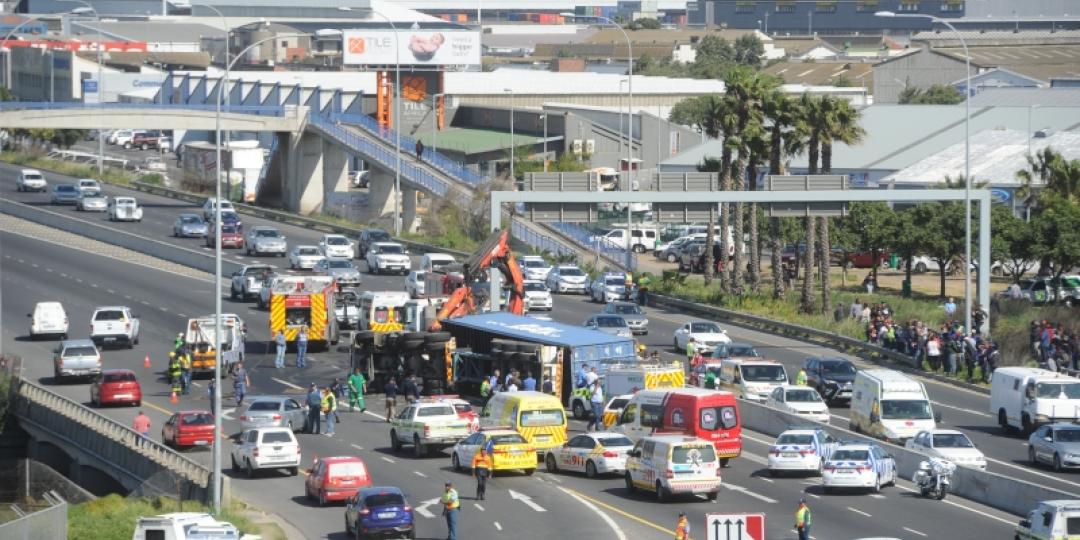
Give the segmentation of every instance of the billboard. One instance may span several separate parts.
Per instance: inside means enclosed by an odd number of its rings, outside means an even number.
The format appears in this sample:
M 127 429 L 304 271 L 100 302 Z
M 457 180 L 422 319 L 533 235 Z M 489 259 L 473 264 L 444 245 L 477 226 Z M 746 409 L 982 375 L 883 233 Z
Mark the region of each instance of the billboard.
M 401 65 L 443 66 L 448 65 L 479 65 L 481 53 L 480 33 L 469 30 L 444 30 L 402 29 L 396 33 L 397 39 L 395 44 L 395 32 L 391 30 L 373 30 L 355 29 L 344 31 L 344 64 L 349 65 L 393 65 L 397 63 L 399 54 Z

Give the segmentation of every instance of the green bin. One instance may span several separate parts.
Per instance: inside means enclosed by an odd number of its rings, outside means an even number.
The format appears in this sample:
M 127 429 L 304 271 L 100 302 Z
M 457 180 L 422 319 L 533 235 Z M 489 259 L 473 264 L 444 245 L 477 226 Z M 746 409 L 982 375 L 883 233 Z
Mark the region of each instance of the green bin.
M 888 259 L 889 263 L 889 268 L 893 269 L 897 269 L 899 264 L 899 257 L 895 254 L 891 254 Z

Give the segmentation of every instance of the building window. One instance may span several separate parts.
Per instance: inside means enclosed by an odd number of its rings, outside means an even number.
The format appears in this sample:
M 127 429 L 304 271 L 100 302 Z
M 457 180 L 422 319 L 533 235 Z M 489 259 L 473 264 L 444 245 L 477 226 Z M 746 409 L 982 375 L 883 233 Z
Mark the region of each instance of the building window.
M 961 1 L 952 0 L 954 1 L 947 1 L 941 4 L 940 9 L 943 12 L 958 13 L 964 11 L 964 3 Z
M 739 0 L 735 6 L 735 13 L 752 13 L 756 12 L 757 4 L 757 0 Z
M 783 0 L 776 3 L 775 11 L 779 13 L 796 13 L 796 3 L 791 0 Z
M 289 45 L 288 41 L 283 41 L 285 40 L 281 41 L 281 45 L 279 45 L 283 48 L 288 48 L 289 46 Z
M 879 4 L 878 0 L 858 0 L 856 7 L 856 12 L 876 12 L 879 8 Z
M 820 13 L 836 13 L 836 1 L 827 1 L 819 0 L 815 6 L 815 12 Z
M 898 11 L 903 12 L 915 12 L 919 11 L 919 0 L 901 0 Z

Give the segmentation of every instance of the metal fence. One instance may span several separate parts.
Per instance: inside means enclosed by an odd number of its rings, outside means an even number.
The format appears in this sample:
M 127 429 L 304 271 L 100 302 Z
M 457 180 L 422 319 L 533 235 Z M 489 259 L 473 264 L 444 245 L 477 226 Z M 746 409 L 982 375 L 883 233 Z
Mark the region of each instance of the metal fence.
M 575 255 L 576 251 L 564 245 L 552 236 L 544 235 L 536 232 L 514 219 L 511 223 L 511 233 L 514 238 L 531 247 L 541 252 L 548 252 L 557 256 Z
M 614 245 L 608 241 L 595 239 L 595 234 L 584 228 L 573 223 L 558 222 L 545 224 L 558 231 L 585 249 L 598 252 L 601 256 L 624 265 L 627 258 L 627 250 L 619 246 Z M 630 271 L 637 268 L 637 256 L 633 253 L 630 258 Z
M 0 103 L 0 111 L 9 110 L 94 110 L 103 109 L 108 110 L 123 109 L 146 110 L 179 109 L 216 112 L 217 108 L 216 104 L 136 103 L 113 102 L 109 103 L 53 102 L 34 102 L 10 101 Z M 282 117 L 287 116 L 295 116 L 298 109 L 294 106 L 235 105 L 222 105 L 221 112 L 226 113 L 247 114 Z
M 68 504 L 63 500 L 53 495 L 45 494 L 45 499 L 50 506 L 29 512 L 14 504 L 9 505 L 10 509 L 19 516 L 13 520 L 0 524 L 0 538 L 15 540 L 67 540 Z

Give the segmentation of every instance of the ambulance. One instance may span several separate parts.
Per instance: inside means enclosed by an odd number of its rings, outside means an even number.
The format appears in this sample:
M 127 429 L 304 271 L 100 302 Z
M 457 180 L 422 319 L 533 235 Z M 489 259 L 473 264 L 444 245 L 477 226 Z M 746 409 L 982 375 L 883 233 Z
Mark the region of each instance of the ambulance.
M 722 464 L 726 465 L 729 460 L 741 454 L 741 423 L 735 395 L 729 392 L 694 388 L 643 390 L 636 393 L 628 402 L 611 430 L 625 435 L 635 442 L 655 434 L 679 434 L 703 439 L 713 443 Z
M 669 388 L 682 388 L 685 382 L 684 371 L 681 364 L 677 362 L 666 364 L 613 364 L 606 368 L 601 377 L 604 395 L 609 396 L 625 394 L 632 394 L 640 390 L 647 390 Z M 570 409 L 576 419 L 586 419 L 591 407 L 590 401 L 591 395 L 589 388 L 577 388 L 570 399 Z
M 557 397 L 537 391 L 518 391 L 514 392 L 501 392 L 494 395 L 485 406 L 480 415 L 480 427 L 508 426 L 521 434 L 534 447 L 540 457 L 553 448 L 561 446 L 567 441 L 567 420 L 562 404 Z

